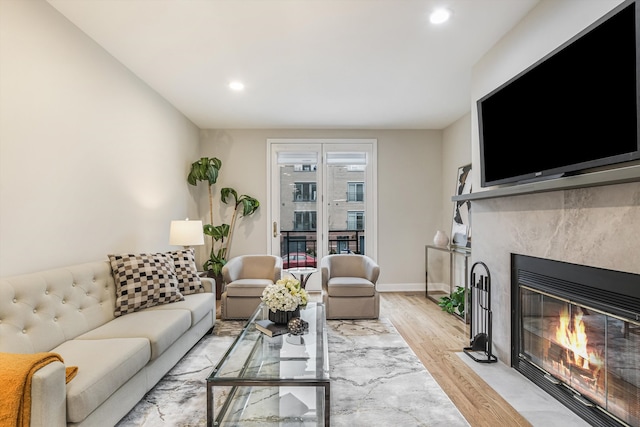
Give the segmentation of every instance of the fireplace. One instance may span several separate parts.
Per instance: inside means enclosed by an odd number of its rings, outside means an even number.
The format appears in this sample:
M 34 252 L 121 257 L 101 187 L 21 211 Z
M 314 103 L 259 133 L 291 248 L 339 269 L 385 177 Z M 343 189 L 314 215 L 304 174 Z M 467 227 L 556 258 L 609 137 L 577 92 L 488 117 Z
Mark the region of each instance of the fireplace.
M 594 426 L 640 426 L 640 275 L 521 255 L 512 254 L 511 278 L 512 320 L 512 366 L 517 370 Z

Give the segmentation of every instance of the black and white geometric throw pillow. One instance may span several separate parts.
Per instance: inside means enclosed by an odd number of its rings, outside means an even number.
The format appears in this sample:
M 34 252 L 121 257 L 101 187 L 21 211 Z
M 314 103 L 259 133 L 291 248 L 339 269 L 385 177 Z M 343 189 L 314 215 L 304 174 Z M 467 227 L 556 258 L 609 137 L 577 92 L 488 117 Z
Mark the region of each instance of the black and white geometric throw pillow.
M 195 254 L 193 248 L 170 252 L 169 254 L 172 258 L 179 291 L 184 295 L 204 292 L 204 288 L 201 280 L 198 274 L 195 259 Z
M 172 258 L 164 254 L 132 254 L 108 255 L 116 285 L 116 302 L 114 316 L 118 316 L 157 305 L 183 300 L 183 295 L 179 292 L 173 266 Z

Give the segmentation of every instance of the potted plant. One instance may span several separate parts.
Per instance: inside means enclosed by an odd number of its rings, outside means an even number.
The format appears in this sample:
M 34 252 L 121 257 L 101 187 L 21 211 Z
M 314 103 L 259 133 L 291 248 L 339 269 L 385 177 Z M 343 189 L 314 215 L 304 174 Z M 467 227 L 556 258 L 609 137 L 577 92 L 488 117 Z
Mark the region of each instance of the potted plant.
M 259 200 L 247 195 L 238 196 L 236 189 L 226 187 L 221 189 L 221 202 L 227 204 L 233 202 L 234 209 L 230 224 L 223 223 L 214 227 L 213 206 L 213 194 L 212 187 L 217 181 L 222 164 L 221 159 L 204 157 L 192 164 L 187 179 L 188 183 L 195 186 L 200 182 L 207 182 L 208 188 L 210 223 L 203 226 L 204 234 L 211 237 L 211 249 L 209 258 L 203 265 L 203 269 L 208 271 L 210 275 L 216 279 L 217 283 L 222 283 L 221 276 L 221 271 L 228 258 L 232 241 L 233 233 L 236 224 L 237 218 L 251 215 L 260 207 Z M 217 287 L 219 293 L 222 287 Z
M 463 317 L 465 312 L 465 303 L 464 299 L 465 295 L 465 291 L 463 287 L 457 286 L 454 292 L 447 296 L 441 297 L 438 304 L 442 309 L 443 311 Z
M 219 276 L 230 252 L 233 234 L 238 216 L 243 217 L 251 215 L 259 208 L 260 204 L 258 200 L 250 196 L 246 195 L 238 196 L 237 191 L 232 188 L 225 187 L 221 191 L 221 201 L 228 205 L 232 198 L 234 208 L 230 225 L 225 223 L 217 226 L 210 224 L 204 225 L 204 234 L 212 237 L 212 245 L 210 257 L 203 265 L 204 269 L 212 272 L 213 276 Z

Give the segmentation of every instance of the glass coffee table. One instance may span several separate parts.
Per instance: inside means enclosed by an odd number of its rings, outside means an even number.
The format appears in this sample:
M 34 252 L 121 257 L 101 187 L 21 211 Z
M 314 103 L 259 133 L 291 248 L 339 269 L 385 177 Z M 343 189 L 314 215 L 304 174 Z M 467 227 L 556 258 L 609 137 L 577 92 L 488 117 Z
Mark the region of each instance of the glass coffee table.
M 282 426 L 330 426 L 330 383 L 325 306 L 321 303 L 310 303 L 300 311 L 300 317 L 308 323 L 308 330 L 302 335 L 287 334 L 270 337 L 255 328 L 254 321 L 268 318 L 268 309 L 261 304 L 249 320 L 207 379 L 207 426 L 241 425 L 246 426 L 272 424 Z M 222 388 L 227 395 L 216 399 L 214 388 Z M 218 406 L 217 399 L 222 402 Z

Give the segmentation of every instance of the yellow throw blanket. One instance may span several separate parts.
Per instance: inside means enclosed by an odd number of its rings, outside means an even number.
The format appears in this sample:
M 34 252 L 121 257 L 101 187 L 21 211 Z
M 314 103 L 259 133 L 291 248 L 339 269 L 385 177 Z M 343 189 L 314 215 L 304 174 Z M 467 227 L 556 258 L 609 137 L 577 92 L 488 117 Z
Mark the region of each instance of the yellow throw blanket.
M 30 426 L 31 404 L 31 385 L 33 374 L 39 369 L 52 362 L 59 361 L 65 363 L 59 354 L 46 352 L 45 353 L 25 354 L 0 353 L 0 403 L 0 427 L 26 427 Z M 77 372 L 77 367 L 67 367 L 66 372 L 66 382 L 71 381 Z

